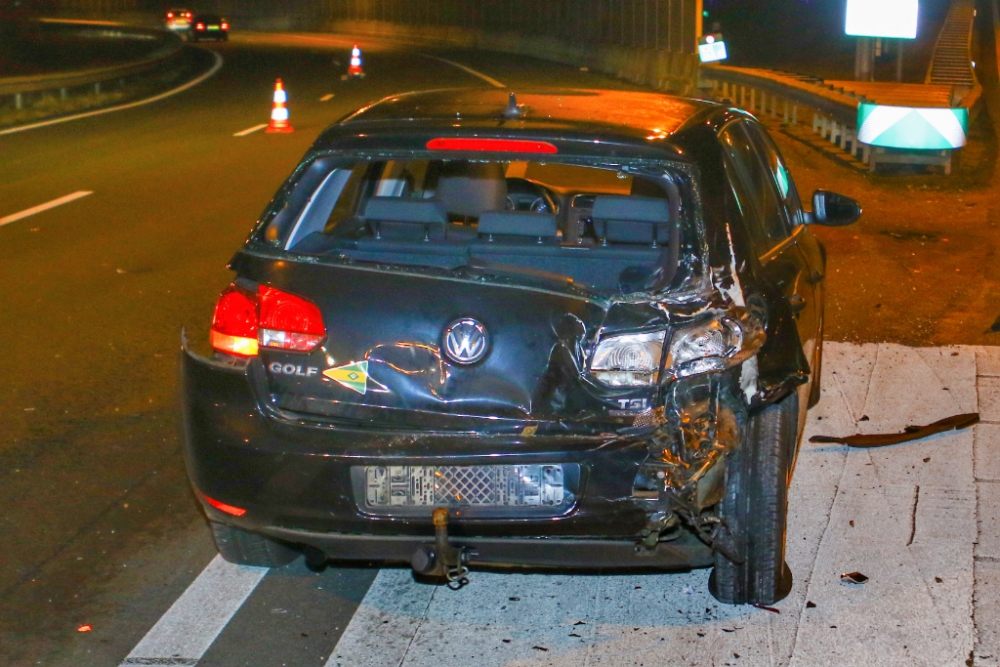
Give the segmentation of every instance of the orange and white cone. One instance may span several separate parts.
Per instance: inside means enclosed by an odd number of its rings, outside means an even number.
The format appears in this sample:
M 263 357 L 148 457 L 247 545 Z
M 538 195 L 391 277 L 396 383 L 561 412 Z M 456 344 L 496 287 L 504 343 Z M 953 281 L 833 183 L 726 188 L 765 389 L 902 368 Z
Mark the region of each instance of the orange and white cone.
M 287 101 L 287 96 L 283 86 L 282 80 L 280 78 L 276 80 L 270 122 L 265 132 L 270 133 L 286 133 L 294 131 L 289 122 L 289 112 L 286 105 Z
M 362 54 L 360 48 L 355 44 L 352 49 L 351 54 L 350 63 L 347 76 L 364 78 L 364 74 L 362 66 Z

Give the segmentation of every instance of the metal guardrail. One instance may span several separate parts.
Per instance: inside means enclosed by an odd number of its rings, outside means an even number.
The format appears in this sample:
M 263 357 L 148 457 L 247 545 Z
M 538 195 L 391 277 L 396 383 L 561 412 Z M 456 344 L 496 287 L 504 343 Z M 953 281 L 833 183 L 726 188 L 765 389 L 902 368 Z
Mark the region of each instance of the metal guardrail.
M 93 33 L 90 37 L 100 39 L 140 39 L 161 42 L 161 46 L 142 59 L 112 66 L 40 75 L 0 78 L 0 97 L 13 97 L 15 109 L 22 109 L 26 94 L 59 91 L 60 98 L 66 99 L 70 89 L 92 86 L 95 93 L 99 93 L 103 83 L 122 79 L 151 70 L 179 52 L 184 43 L 179 36 L 169 31 L 135 27 L 89 28 L 81 31 L 79 26 L 74 26 L 75 31 Z

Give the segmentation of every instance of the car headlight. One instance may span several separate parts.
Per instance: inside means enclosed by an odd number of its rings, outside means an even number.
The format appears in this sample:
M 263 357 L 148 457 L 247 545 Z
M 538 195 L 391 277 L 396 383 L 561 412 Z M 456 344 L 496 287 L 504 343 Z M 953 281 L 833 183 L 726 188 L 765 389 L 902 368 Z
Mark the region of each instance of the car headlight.
M 726 315 L 675 330 L 665 366 L 668 377 L 674 379 L 724 370 L 740 364 L 756 354 L 766 339 L 763 322 L 755 315 L 741 308 L 732 308 Z
M 661 361 L 665 330 L 656 332 L 620 335 L 609 337 L 602 340 L 595 351 L 591 364 L 591 373 L 599 382 L 612 387 L 630 387 L 651 386 L 657 383 Z

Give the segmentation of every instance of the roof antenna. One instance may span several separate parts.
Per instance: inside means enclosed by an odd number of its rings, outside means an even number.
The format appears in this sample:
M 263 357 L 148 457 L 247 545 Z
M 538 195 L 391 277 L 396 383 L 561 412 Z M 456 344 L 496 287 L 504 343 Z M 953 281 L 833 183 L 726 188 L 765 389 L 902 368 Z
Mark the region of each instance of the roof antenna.
M 515 93 L 510 92 L 508 104 L 502 114 L 505 119 L 520 119 L 523 114 L 523 107 L 518 104 Z

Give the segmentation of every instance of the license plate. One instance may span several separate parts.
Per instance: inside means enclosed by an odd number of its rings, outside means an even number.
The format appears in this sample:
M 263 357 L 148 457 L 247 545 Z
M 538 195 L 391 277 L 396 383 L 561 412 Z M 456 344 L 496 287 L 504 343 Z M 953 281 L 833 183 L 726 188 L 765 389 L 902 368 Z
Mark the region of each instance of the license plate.
M 462 507 L 557 508 L 572 502 L 573 495 L 567 487 L 565 466 L 558 464 L 527 465 L 451 466 L 373 466 L 364 468 L 365 492 L 365 504 L 371 508 L 431 507 L 442 506 Z
M 220 26 L 216 25 L 209 25 L 208 28 L 208 30 L 219 30 L 220 28 Z

